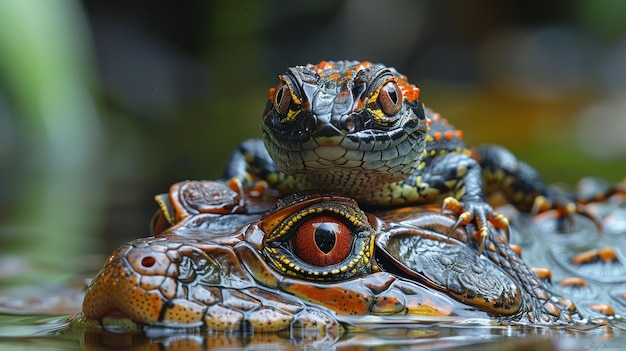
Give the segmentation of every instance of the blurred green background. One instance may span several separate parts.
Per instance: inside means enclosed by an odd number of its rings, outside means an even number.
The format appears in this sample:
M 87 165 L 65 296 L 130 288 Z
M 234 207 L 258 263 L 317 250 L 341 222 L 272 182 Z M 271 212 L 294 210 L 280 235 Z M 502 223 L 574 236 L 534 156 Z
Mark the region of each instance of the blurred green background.
M 259 137 L 260 117 L 269 89 L 286 67 L 329 59 L 371 60 L 395 67 L 422 89 L 422 100 L 464 130 L 467 143 L 500 143 L 539 169 L 548 181 L 573 184 L 580 177 L 593 174 L 615 182 L 626 176 L 626 2 L 618 0 L 530 1 L 334 1 L 199 1 L 173 2 L 140 0 L 131 2 L 0 0 L 0 285 L 59 279 L 96 270 L 113 249 L 133 238 L 147 236 L 149 219 L 155 210 L 153 195 L 167 190 L 171 183 L 185 179 L 209 179 L 218 177 L 231 150 L 244 138 Z

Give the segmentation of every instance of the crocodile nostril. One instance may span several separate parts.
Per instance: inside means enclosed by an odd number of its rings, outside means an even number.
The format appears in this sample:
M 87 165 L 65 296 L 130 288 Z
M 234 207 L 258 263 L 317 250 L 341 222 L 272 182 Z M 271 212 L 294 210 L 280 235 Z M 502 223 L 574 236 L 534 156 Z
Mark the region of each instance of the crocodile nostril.
M 141 259 L 141 265 L 147 268 L 151 267 L 156 263 L 156 259 L 154 257 L 150 256 L 147 256 Z

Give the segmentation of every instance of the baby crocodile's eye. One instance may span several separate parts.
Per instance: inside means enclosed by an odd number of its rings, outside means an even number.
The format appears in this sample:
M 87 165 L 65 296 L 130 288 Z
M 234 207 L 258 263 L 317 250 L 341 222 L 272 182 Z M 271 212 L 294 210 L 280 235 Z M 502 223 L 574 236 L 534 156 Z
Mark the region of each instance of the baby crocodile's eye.
M 403 106 L 404 97 L 401 89 L 397 82 L 397 78 L 393 77 L 376 86 L 376 90 L 372 91 L 367 99 L 367 104 L 366 108 L 371 119 L 378 125 L 384 127 L 392 127 L 401 117 L 399 113 Z
M 337 264 L 347 258 L 351 251 L 352 247 L 352 234 L 346 224 L 342 221 L 330 216 L 318 216 L 313 218 L 303 221 L 296 231 L 291 240 L 291 243 L 294 254 L 307 263 L 318 266 L 325 266 Z
M 396 82 L 387 82 L 381 89 L 378 96 L 378 102 L 380 105 L 383 113 L 388 116 L 393 116 L 397 114 L 400 110 L 402 106 L 403 102 L 403 96 L 401 90 Z
M 292 99 L 290 90 L 288 84 L 281 84 L 277 89 L 274 97 L 273 104 L 277 112 L 281 115 L 287 115 L 289 111 Z

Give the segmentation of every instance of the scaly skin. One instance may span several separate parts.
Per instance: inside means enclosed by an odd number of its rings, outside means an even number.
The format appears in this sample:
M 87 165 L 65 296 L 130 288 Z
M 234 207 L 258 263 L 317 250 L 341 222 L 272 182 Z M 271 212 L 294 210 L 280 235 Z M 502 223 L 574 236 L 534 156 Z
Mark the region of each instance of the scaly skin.
M 502 324 L 569 325 L 583 320 L 573 303 L 552 293 L 550 285 L 539 278 L 506 243 L 505 233 L 494 228 L 494 234 L 485 239 L 485 256 L 477 256 L 480 240 L 472 235 L 476 229 L 470 224 L 454 229 L 455 217 L 441 213 L 436 207 L 409 207 L 375 213 L 364 213 L 353 200 L 338 195 L 292 195 L 278 202 L 275 208 L 265 214 L 223 213 L 223 206 L 207 209 L 198 214 L 182 216 L 180 221 L 151 238 L 138 239 L 117 250 L 90 284 L 83 306 L 84 315 L 90 319 L 125 317 L 146 326 L 196 328 L 211 330 L 253 330 L 259 332 L 290 330 L 294 328 L 313 329 L 332 334 L 341 333 L 344 327 L 360 323 L 358 317 L 378 318 L 382 322 L 427 320 L 436 321 L 458 321 L 468 318 L 495 320 Z M 213 189 L 213 193 L 228 194 L 227 186 L 213 182 L 193 182 L 193 186 L 175 185 L 170 195 L 171 203 L 181 203 L 179 189 Z M 188 203 L 177 210 L 189 212 L 198 205 Z M 226 203 L 233 197 L 225 194 Z
M 417 100 L 418 90 L 392 69 L 367 63 L 323 62 L 316 66 L 291 68 L 279 87 L 272 90 L 264 119 L 265 147 L 261 141 L 245 141 L 233 156 L 226 172 L 227 184 L 203 181 L 175 184 L 170 194 L 157 197 L 163 213 L 153 221 L 153 238 L 137 239 L 116 251 L 90 285 L 82 309 L 89 320 L 125 317 L 145 326 L 267 332 L 313 329 L 334 337 L 364 320 L 376 323 L 418 321 L 461 321 L 467 318 L 484 318 L 504 324 L 567 325 L 586 322 L 583 316 L 620 320 L 626 305 L 624 247 L 609 237 L 608 246 L 594 240 L 596 232 L 583 231 L 564 241 L 553 227 L 564 214 L 571 216 L 574 231 L 585 218 L 574 215 L 581 210 L 540 180 L 536 172 L 504 149 L 493 145 L 466 150 L 459 132 Z M 544 246 L 539 261 L 559 269 L 559 286 L 553 287 L 550 270 L 531 270 L 506 241 L 507 220 L 496 215 L 484 199 L 483 182 L 491 190 L 501 191 L 520 211 L 547 211 L 531 220 L 517 213 L 513 218 L 521 221 L 521 236 L 534 235 L 531 244 Z M 330 191 L 354 197 L 358 202 L 336 195 L 295 195 L 280 201 L 269 213 L 261 215 L 278 200 L 264 193 L 262 180 L 285 194 L 301 191 Z M 443 204 L 461 215 L 458 220 L 435 207 L 393 207 L 401 205 L 434 202 L 451 194 Z M 626 216 L 624 211 L 606 215 L 606 228 L 615 231 Z M 558 294 L 580 298 L 582 309 Z M 579 277 L 563 277 L 564 271 L 578 273 Z M 359 205 L 373 212 L 364 214 Z M 625 186 L 615 188 L 623 195 Z M 604 301 L 616 302 L 614 309 Z
M 538 212 L 557 207 L 565 217 L 582 210 L 567 197 L 545 184 L 534 169 L 500 146 L 491 145 L 469 150 L 462 140 L 462 134 L 438 114 L 427 108 L 418 100 L 420 90 L 394 69 L 368 62 L 344 61 L 329 62 L 323 61 L 318 64 L 288 68 L 286 74 L 280 76 L 280 85 L 271 89 L 262 124 L 263 140 L 249 140 L 242 143 L 232 156 L 224 176 L 242 180 L 245 187 L 262 180 L 283 194 L 305 191 L 330 191 L 354 198 L 362 205 L 372 208 L 417 204 L 436 203 L 445 197 L 444 207 L 461 214 L 458 224 L 475 220 L 482 237 L 488 236 L 488 220 L 497 228 L 507 230 L 508 220 L 497 214 L 485 200 L 486 190 L 500 192 L 520 210 Z

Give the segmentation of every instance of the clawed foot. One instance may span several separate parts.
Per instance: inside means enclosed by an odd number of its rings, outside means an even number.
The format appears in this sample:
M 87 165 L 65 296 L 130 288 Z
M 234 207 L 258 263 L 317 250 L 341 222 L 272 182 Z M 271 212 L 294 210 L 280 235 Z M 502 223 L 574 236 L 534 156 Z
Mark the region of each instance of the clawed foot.
M 485 202 L 480 201 L 472 202 L 467 201 L 461 202 L 453 197 L 447 197 L 443 202 L 442 209 L 453 211 L 459 215 L 457 222 L 455 223 L 450 232 L 451 233 L 460 225 L 464 225 L 475 219 L 481 240 L 479 250 L 479 257 L 484 250 L 486 238 L 489 236 L 489 228 L 488 224 L 490 223 L 496 228 L 503 230 L 506 234 L 507 242 L 509 239 L 509 220 L 501 214 L 495 212 L 491 206 Z
M 239 178 L 234 177 L 227 181 L 226 185 L 232 190 L 239 194 L 239 195 L 243 200 L 246 195 L 250 197 L 261 197 L 266 194 L 268 187 L 267 182 L 262 180 L 254 182 L 252 185 L 248 186 L 244 185 L 244 182 Z
M 581 215 L 590 219 L 594 222 L 599 232 L 602 233 L 602 224 L 599 218 L 593 213 L 588 211 L 583 204 L 578 203 L 570 199 L 562 194 L 556 193 L 549 197 L 543 196 L 537 196 L 534 201 L 530 214 L 533 216 L 545 211 L 552 210 L 556 211 L 557 217 L 561 219 L 567 219 L 568 226 L 562 230 L 568 232 L 572 232 L 574 225 L 574 215 L 576 214 Z

